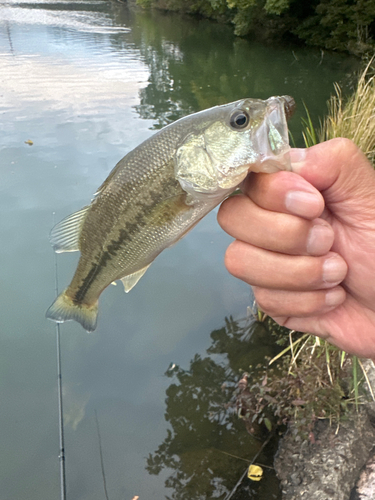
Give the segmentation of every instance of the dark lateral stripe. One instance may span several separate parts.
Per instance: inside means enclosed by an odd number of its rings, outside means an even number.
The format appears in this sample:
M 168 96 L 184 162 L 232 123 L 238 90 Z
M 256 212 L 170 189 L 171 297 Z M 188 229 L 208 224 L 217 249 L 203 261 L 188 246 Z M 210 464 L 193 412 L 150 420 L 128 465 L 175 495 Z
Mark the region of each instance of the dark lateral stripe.
M 132 241 L 134 236 L 139 230 L 139 228 L 144 227 L 147 225 L 150 215 L 163 199 L 164 197 L 159 193 L 150 191 L 152 203 L 145 206 L 143 202 L 138 205 L 142 211 L 136 215 L 133 222 L 128 222 L 125 224 L 125 228 L 119 231 L 119 238 L 116 240 L 112 240 L 105 251 L 101 254 L 98 262 L 92 262 L 92 267 L 83 280 L 81 285 L 76 292 L 73 299 L 74 303 L 78 304 L 83 302 L 86 294 L 92 284 L 106 266 L 108 262 L 112 260 L 117 254 L 119 249 L 127 243 Z M 176 187 L 176 182 L 174 178 L 172 182 L 168 182 L 166 187 Z
M 120 230 L 120 235 L 118 240 L 112 240 L 105 251 L 101 255 L 98 263 L 93 262 L 92 267 L 83 281 L 82 284 L 77 291 L 74 297 L 74 303 L 82 303 L 89 288 L 93 282 L 110 261 L 117 255 L 118 251 L 124 243 L 132 241 L 132 238 L 139 227 L 144 226 L 146 222 L 143 217 L 142 223 L 138 223 L 126 224 L 126 229 Z

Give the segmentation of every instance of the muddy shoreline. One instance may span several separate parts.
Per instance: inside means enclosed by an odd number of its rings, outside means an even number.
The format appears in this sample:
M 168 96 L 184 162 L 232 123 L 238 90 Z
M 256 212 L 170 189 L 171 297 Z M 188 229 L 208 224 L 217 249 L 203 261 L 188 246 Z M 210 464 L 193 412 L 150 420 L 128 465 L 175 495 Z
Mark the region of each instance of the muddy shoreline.
M 282 491 L 282 500 L 297 500 L 304 499 L 325 500 L 329 499 L 338 500 L 365 500 L 375 499 L 375 473 L 371 475 L 371 471 L 375 468 L 375 403 L 371 402 L 361 406 L 358 412 L 353 409 L 348 418 L 337 426 L 326 420 L 321 420 L 317 422 L 310 440 L 303 440 L 293 435 L 293 429 L 290 428 L 280 442 L 279 449 L 275 459 L 275 467 Z M 375 387 L 375 368 L 373 362 L 366 362 L 366 370 L 372 386 Z

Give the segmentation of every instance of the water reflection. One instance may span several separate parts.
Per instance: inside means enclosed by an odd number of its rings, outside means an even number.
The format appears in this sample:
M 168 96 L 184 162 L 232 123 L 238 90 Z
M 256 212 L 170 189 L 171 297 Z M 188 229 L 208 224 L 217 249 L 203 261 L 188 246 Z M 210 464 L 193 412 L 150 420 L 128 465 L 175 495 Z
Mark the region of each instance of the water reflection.
M 274 94 L 286 94 L 294 97 L 299 106 L 292 128 L 299 131 L 300 125 L 300 117 L 303 112 L 302 99 L 314 117 L 325 114 L 325 101 L 332 92 L 332 74 L 335 73 L 336 79 L 345 91 L 350 83 L 349 77 L 357 66 L 356 60 L 336 55 L 284 46 L 268 48 L 253 41 L 250 43 L 233 35 L 231 28 L 202 20 L 193 22 L 186 20 L 182 33 L 173 16 L 153 13 L 138 17 L 133 32 L 134 37 L 144 59 L 150 69 L 149 84 L 140 91 L 141 104 L 135 107 L 142 117 L 154 120 L 154 127 L 159 128 L 188 113 L 246 97 L 254 97 L 265 99 Z
M 32 25 L 44 26 L 72 30 L 82 33 L 100 33 L 105 34 L 110 33 L 129 32 L 130 28 L 113 23 L 111 14 L 108 10 L 108 3 L 103 0 L 81 0 L 73 2 L 70 0 L 61 0 L 57 2 L 52 2 L 49 0 L 32 0 L 25 2 L 14 0 L 9 0 L 1 5 L 1 19 L 6 22 L 21 24 L 25 26 Z
M 147 462 L 147 469 L 150 474 L 159 474 L 164 467 L 173 471 L 166 480 L 165 486 L 173 489 L 170 498 L 178 500 L 197 500 L 203 498 L 217 498 L 224 499 L 233 489 L 246 467 L 261 448 L 267 434 L 259 431 L 256 437 L 245 432 L 244 425 L 233 411 L 228 410 L 228 403 L 233 397 L 233 392 L 239 379 L 240 371 L 263 362 L 265 355 L 272 356 L 276 354 L 275 343 L 264 324 L 251 321 L 236 321 L 231 318 L 226 318 L 224 327 L 211 332 L 212 345 L 207 349 L 208 356 L 204 357 L 198 354 L 191 360 L 189 370 L 174 365 L 165 373 L 173 380 L 166 392 L 166 412 L 165 417 L 171 427 L 163 442 L 154 453 L 149 455 Z M 252 498 L 279 498 L 280 493 L 272 468 L 274 450 L 272 444 L 258 456 L 257 461 L 270 467 L 266 469 L 265 478 L 261 483 L 254 483 L 245 479 L 232 498 L 239 499 L 246 493 Z
M 47 15 L 41 15 L 45 10 L 32 10 L 18 6 L 9 10 L 13 15 L 7 15 L 7 9 L 2 13 L 4 26 L 0 64 L 0 73 L 7 76 L 1 81 L 2 99 L 1 107 L 23 110 L 32 103 L 38 103 L 37 113 L 41 114 L 47 110 L 62 110 L 67 116 L 98 115 L 103 107 L 107 112 L 113 105 L 114 100 L 120 106 L 131 106 L 134 102 L 137 92 L 149 75 L 148 67 L 143 63 L 139 50 L 135 48 L 129 28 L 118 26 L 112 30 L 118 37 L 121 33 L 122 47 L 121 52 L 113 52 L 110 34 L 105 30 L 95 28 L 94 18 L 101 28 L 105 25 L 107 15 L 95 16 L 95 12 L 85 14 L 81 23 L 76 23 L 70 9 L 64 12 L 58 11 L 52 19 Z M 93 32 L 87 32 L 82 26 L 93 28 Z M 26 17 L 20 16 L 18 10 L 25 11 Z M 29 12 L 35 13 L 36 19 L 29 16 Z

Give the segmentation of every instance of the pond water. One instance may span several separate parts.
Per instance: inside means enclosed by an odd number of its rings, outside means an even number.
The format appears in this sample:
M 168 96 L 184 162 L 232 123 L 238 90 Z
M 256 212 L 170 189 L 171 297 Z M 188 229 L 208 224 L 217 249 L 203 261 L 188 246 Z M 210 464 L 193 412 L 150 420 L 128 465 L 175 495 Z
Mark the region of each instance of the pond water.
M 290 125 L 294 136 L 299 136 L 302 99 L 315 119 L 323 115 L 335 81 L 345 86 L 358 63 L 352 59 L 294 47 L 269 47 L 233 37 L 230 27 L 178 16 L 129 10 L 125 4 L 113 1 L 6 1 L 0 5 L 0 302 L 1 306 L 0 355 L 0 496 L 1 500 L 34 500 L 59 498 L 59 458 L 55 326 L 43 317 L 55 294 L 55 260 L 47 237 L 54 222 L 85 205 L 119 159 L 163 125 L 190 112 L 244 97 L 266 98 L 276 94 L 289 94 L 295 97 L 300 110 Z M 132 291 L 126 297 L 121 286 L 111 286 L 101 296 L 99 326 L 89 335 L 75 322 L 61 325 L 61 339 L 67 485 L 67 499 L 94 500 L 105 498 L 99 448 L 100 440 L 109 499 L 182 499 L 223 498 L 232 490 L 247 464 L 227 453 L 250 461 L 263 442 L 246 434 L 241 421 L 224 413 L 226 395 L 220 388 L 225 380 L 233 381 L 239 372 L 271 350 L 262 333 L 241 321 L 252 301 L 249 287 L 227 274 L 222 256 L 231 239 L 218 228 L 215 212 L 210 214 L 178 245 L 164 252 Z M 59 287 L 66 287 L 75 268 L 78 254 L 57 255 Z M 277 498 L 277 485 L 270 471 L 268 483 L 249 484 L 245 498 Z

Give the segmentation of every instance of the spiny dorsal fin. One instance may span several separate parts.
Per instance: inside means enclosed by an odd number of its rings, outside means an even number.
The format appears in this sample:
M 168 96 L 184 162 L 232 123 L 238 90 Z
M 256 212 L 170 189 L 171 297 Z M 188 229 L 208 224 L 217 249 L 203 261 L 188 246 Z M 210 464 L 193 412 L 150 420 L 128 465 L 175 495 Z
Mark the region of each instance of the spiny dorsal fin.
M 79 251 L 79 237 L 84 220 L 89 207 L 88 205 L 80 210 L 64 218 L 64 219 L 54 226 L 50 234 L 50 241 L 54 249 L 58 253 Z
M 145 267 L 134 273 L 121 278 L 121 280 L 123 283 L 126 294 L 127 293 L 134 287 L 145 273 L 151 264 L 150 264 Z

